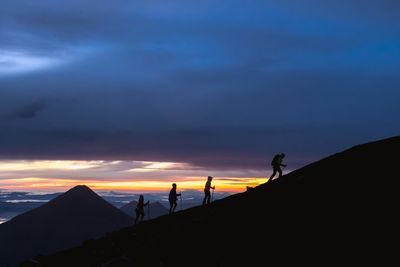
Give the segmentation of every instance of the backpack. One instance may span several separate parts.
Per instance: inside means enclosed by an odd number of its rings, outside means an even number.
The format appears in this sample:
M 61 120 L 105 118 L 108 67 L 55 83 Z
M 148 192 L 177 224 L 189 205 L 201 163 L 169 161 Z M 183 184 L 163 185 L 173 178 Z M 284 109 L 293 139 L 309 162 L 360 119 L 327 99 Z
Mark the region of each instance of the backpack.
M 271 163 L 272 166 L 276 165 L 278 163 L 278 159 L 279 155 L 275 155 L 272 160 Z

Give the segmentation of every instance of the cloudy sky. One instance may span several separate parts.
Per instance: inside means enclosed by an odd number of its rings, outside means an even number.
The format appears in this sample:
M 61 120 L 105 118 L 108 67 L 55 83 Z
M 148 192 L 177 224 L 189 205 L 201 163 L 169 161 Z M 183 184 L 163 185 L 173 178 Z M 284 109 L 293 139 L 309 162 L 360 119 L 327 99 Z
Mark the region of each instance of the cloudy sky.
M 269 159 L 277 152 L 285 152 L 289 170 L 294 169 L 353 145 L 399 134 L 400 92 L 400 2 L 396 0 L 345 1 L 315 0 L 243 1 L 229 0 L 137 0 L 95 1 L 83 0 L 1 0 L 0 9 L 0 188 L 66 187 L 81 182 L 105 188 L 165 188 L 172 180 L 186 183 L 186 188 L 201 187 L 205 176 L 213 174 L 226 188 L 256 184 L 269 175 Z

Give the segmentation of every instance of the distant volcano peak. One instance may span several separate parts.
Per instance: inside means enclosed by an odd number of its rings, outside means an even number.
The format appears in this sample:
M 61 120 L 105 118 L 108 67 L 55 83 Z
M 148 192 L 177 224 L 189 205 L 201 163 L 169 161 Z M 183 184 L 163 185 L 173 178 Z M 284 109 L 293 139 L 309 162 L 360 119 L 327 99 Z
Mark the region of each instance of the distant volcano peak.
M 2 242 L 0 245 L 0 266 L 15 266 L 18 261 L 35 256 L 40 253 L 52 253 L 59 250 L 78 245 L 83 241 L 89 239 L 97 238 L 108 232 L 128 226 L 132 224 L 134 220 L 109 203 L 85 185 L 78 185 L 45 204 L 37 208 L 17 216 L 0 226 L 0 235 Z M 20 251 L 20 253 L 14 253 L 14 251 Z
M 87 186 L 85 185 L 78 185 L 70 189 L 60 196 L 54 200 L 58 201 L 64 199 L 69 199 L 67 200 L 74 199 L 79 199 L 87 201 L 90 199 L 97 198 L 101 199 L 100 198 L 100 196 Z
M 66 192 L 66 194 L 69 193 L 94 193 L 94 191 L 87 186 L 85 185 L 78 185 L 70 189 Z

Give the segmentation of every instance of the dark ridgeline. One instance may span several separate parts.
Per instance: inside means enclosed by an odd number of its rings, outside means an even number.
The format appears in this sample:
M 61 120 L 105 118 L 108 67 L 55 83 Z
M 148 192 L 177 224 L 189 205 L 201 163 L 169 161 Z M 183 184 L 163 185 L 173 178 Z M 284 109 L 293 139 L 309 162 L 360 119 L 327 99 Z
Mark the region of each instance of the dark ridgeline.
M 19 262 L 39 254 L 47 254 L 78 245 L 84 240 L 101 237 L 108 232 L 113 231 L 125 226 L 132 225 L 132 219 L 116 208 L 107 202 L 86 186 L 76 186 L 60 196 L 37 208 L 15 217 L 9 221 L 0 226 L 0 267 L 7 267 L 17 266 Z
M 161 204 L 161 203 L 157 201 L 158 202 L 150 202 L 149 207 L 150 205 L 150 219 L 153 219 L 163 215 L 168 214 L 168 209 Z M 120 208 L 120 210 L 134 219 L 136 215 L 135 210 L 137 206 L 137 201 L 131 201 Z M 144 220 L 146 220 L 149 218 L 148 215 L 148 209 L 149 208 L 145 207 L 145 215 Z
M 95 241 L 86 242 L 83 246 L 57 253 L 49 256 L 36 258 L 42 265 L 27 264 L 26 266 L 62 267 L 67 266 L 88 266 L 105 267 L 128 266 L 273 266 L 308 266 L 345 265 L 356 266 L 369 265 L 384 266 L 397 261 L 396 243 L 398 202 L 396 183 L 398 179 L 398 156 L 394 156 L 400 151 L 400 136 L 380 141 L 358 146 L 319 161 L 243 193 L 237 194 L 204 206 L 200 206 L 147 222 L 136 227 L 126 228 Z

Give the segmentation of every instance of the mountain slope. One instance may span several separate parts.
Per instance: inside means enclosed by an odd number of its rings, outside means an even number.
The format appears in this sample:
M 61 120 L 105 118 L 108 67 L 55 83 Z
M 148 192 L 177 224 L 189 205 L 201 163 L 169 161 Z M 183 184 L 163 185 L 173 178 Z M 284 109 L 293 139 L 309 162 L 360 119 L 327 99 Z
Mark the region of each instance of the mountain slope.
M 11 218 L 28 211 L 38 207 L 44 204 L 43 202 L 28 202 L 30 201 L 24 202 L 19 202 L 15 203 L 9 202 L 1 202 L 0 200 L 0 217 L 5 218 L 8 220 Z
M 15 217 L 9 221 L 0 226 L 0 266 L 4 267 L 13 266 L 24 259 L 40 254 L 50 253 L 76 245 L 79 245 L 83 240 L 100 237 L 106 233 L 128 225 L 132 223 L 132 219 L 104 200 L 86 186 L 76 186 L 65 193 L 35 209 Z
M 150 210 L 146 207 L 144 220 L 153 219 L 163 215 L 168 214 L 168 209 L 163 206 L 160 202 L 150 202 L 149 207 L 150 205 Z M 132 202 L 128 203 L 120 208 L 120 210 L 131 217 L 135 218 L 136 214 L 135 215 L 135 210 L 137 205 L 137 201 L 130 201 Z M 150 212 L 150 217 L 149 214 L 149 210 Z
M 384 264 L 397 259 L 397 253 L 389 241 L 396 241 L 398 200 L 395 184 L 398 171 L 398 158 L 389 155 L 396 155 L 400 148 L 400 136 L 388 139 L 358 146 L 316 162 L 273 181 L 243 193 L 237 194 L 215 202 L 206 207 L 197 207 L 149 221 L 135 227 L 126 228 L 98 240 L 87 242 L 82 246 L 45 257 L 37 257 L 42 266 L 100 266 L 104 267 L 129 266 L 236 266 L 301 265 L 325 266 L 333 264 L 338 265 Z

